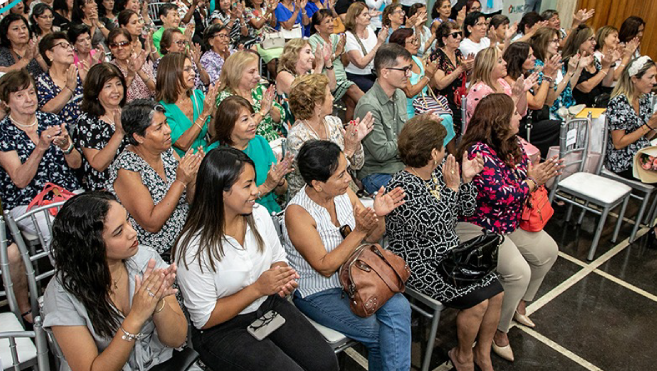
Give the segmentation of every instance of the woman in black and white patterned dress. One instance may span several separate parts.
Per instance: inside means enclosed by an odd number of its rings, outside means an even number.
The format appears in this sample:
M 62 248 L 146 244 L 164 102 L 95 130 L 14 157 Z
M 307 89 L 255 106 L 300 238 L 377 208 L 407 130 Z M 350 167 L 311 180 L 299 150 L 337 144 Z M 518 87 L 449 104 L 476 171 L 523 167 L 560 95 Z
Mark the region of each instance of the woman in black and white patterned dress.
M 610 133 L 605 158 L 605 165 L 607 169 L 627 179 L 635 180 L 632 167 L 635 154 L 641 149 L 650 145 L 650 139 L 654 138 L 657 130 L 657 115 L 653 115 L 649 95 L 656 81 L 657 67 L 649 57 L 645 56 L 632 61 L 623 72 L 619 81 L 613 92 L 607 108 L 608 129 Z
M 200 163 L 203 157 L 203 152 L 194 154 L 191 148 L 182 159 L 171 148 L 171 130 L 167 124 L 164 109 L 153 101 L 140 99 L 131 102 L 123 109 L 121 117 L 123 128 L 130 144 L 115 160 L 109 170 L 107 189 L 113 193 L 130 214 L 129 218 L 138 234 L 139 242 L 155 249 L 166 262 L 170 262 L 170 250 L 183 227 L 189 210 L 189 201 Z
M 386 227 L 389 237 L 389 248 L 404 258 L 411 268 L 412 273 L 407 285 L 441 302 L 447 306 L 458 309 L 457 326 L 459 345 L 447 353 L 458 371 L 472 369 L 474 361 L 482 370 L 492 371 L 490 353 L 492 341 L 499 319 L 503 295 L 503 289 L 495 273 L 491 273 L 478 282 L 466 287 L 458 288 L 443 279 L 438 272 L 438 266 L 445 257 L 448 250 L 458 246 L 459 240 L 455 230 L 458 214 L 467 215 L 475 212 L 477 189 L 471 182 L 472 178 L 483 169 L 483 160 L 479 155 L 470 161 L 464 156 L 462 168 L 463 176 L 454 157 L 450 155 L 446 158 L 443 143 L 446 131 L 435 116 L 421 115 L 407 121 L 398 138 L 398 149 L 400 157 L 406 165 L 405 169 L 395 174 L 388 185 L 388 189 L 403 186 L 406 193 L 405 203 L 392 211 L 386 219 Z M 478 344 L 473 349 L 475 338 Z

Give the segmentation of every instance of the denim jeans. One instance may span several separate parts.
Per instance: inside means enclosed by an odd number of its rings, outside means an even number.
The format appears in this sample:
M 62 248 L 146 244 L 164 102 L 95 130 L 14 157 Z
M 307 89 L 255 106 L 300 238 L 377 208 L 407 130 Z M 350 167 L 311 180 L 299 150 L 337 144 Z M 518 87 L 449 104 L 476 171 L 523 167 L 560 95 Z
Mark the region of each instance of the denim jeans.
M 331 371 L 338 371 L 337 359 L 332 349 L 323 337 L 292 303 L 276 295 L 271 295 L 255 312 L 239 315 L 225 322 L 206 330 L 192 329 L 192 342 L 202 361 L 213 370 L 258 371 L 302 371 L 306 370 Z M 247 326 L 270 310 L 274 310 L 284 317 L 286 323 L 259 342 L 247 330 Z
M 371 194 L 374 194 L 374 192 L 378 192 L 381 186 L 386 186 L 392 178 L 392 174 L 378 173 L 380 174 L 371 174 L 363 178 L 361 181 L 366 191 Z
M 389 370 L 400 371 L 408 371 L 411 366 L 411 332 L 410 328 L 411 308 L 405 297 L 401 294 L 396 294 L 387 302 L 372 316 L 365 318 L 357 316 L 350 310 L 349 299 L 340 288 L 333 288 L 303 298 L 296 292 L 294 298 L 295 305 L 308 317 L 319 323 L 342 333 L 352 339 L 362 343 L 369 351 L 369 371 Z

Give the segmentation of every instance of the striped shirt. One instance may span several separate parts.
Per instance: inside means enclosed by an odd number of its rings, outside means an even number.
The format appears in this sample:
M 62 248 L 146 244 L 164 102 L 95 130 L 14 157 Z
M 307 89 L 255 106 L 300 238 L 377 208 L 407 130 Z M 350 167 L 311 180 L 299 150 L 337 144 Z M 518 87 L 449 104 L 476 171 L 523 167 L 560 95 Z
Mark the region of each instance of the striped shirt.
M 300 274 L 298 292 L 304 297 L 329 289 L 341 287 L 337 271 L 329 277 L 325 277 L 315 270 L 301 255 L 291 243 L 286 227 L 283 227 L 284 243 L 290 265 Z M 327 209 L 317 204 L 307 196 L 305 185 L 287 205 L 298 205 L 307 211 L 315 221 L 317 226 L 317 231 L 327 252 L 334 250 L 344 240 L 339 231 L 340 227 L 334 225 Z M 354 230 L 355 226 L 355 221 L 353 209 L 349 195 L 347 193 L 334 198 L 334 202 L 338 221 L 340 226 L 347 224 Z

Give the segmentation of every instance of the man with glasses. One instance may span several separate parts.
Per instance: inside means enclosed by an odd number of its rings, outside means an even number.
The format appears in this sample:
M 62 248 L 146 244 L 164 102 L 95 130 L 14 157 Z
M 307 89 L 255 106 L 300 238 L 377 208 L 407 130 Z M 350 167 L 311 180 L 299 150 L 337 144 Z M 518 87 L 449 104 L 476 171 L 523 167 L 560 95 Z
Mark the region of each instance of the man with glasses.
M 374 68 L 378 77 L 371 89 L 360 99 L 355 109 L 355 117 L 362 120 L 368 112 L 372 113 L 374 120 L 374 128 L 362 141 L 364 147 L 365 163 L 358 173 L 366 191 L 371 194 L 377 191 L 388 183 L 393 174 L 401 170 L 404 166 L 397 154 L 397 138 L 407 118 L 406 96 L 401 89 L 405 87 L 411 72 L 411 54 L 401 46 L 396 44 L 385 44 L 379 48 L 374 59 Z

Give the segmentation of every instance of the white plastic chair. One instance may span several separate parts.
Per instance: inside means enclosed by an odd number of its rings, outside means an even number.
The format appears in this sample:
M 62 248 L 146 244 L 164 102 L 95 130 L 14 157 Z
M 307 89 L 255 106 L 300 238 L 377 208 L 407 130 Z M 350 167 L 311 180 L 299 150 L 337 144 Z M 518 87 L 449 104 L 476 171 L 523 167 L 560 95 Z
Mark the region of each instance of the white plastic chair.
M 563 164 L 567 167 L 577 167 L 577 171 L 567 178 L 562 180 L 560 174 L 556 178 L 549 197 L 551 202 L 556 198 L 569 204 L 566 221 L 570 221 L 573 205 L 601 216 L 596 227 L 593 240 L 587 257 L 588 261 L 593 259 L 606 219 L 611 209 L 621 206 L 621 208 L 611 242 L 616 241 L 631 192 L 631 187 L 614 180 L 592 173 L 585 172 L 584 167 L 588 151 L 591 113 L 586 119 L 572 119 L 564 121 L 561 125 L 560 138 L 560 158 L 564 159 L 568 155 L 572 153 L 581 153 L 581 157 L 577 160 Z M 589 206 L 589 204 L 597 205 L 601 210 Z M 578 221 L 580 224 L 583 218 L 583 212 Z
M 3 362 L 3 368 L 19 371 L 33 366 L 40 371 L 49 371 L 48 347 L 45 333 L 43 329 L 40 316 L 34 316 L 34 331 L 26 331 L 23 325 L 23 321 L 13 291 L 13 284 L 9 273 L 8 244 L 5 233 L 6 233 L 4 218 L 0 215 L 0 274 L 2 278 L 4 291 L 0 291 L 0 297 L 6 297 L 11 311 L 0 313 L 0 358 Z M 34 276 L 27 273 L 28 282 L 34 280 Z

